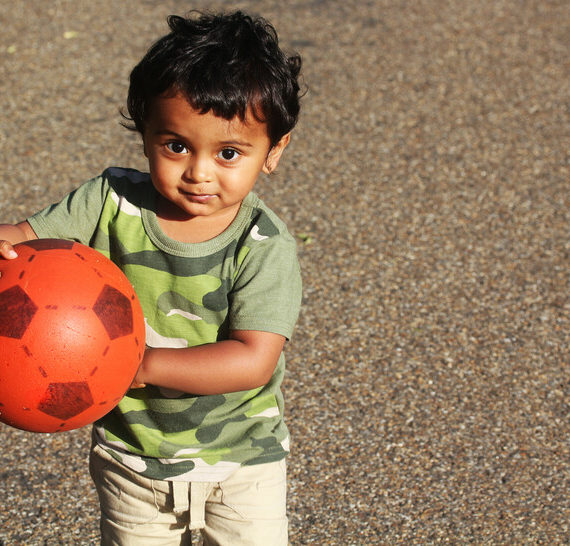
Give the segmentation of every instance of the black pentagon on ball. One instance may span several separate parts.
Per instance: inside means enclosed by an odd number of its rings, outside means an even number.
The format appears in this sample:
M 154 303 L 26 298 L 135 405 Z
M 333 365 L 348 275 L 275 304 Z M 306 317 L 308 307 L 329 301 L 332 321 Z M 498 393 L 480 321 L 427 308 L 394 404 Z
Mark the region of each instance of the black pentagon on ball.
M 20 286 L 16 285 L 0 293 L 0 336 L 21 339 L 28 327 L 38 309 L 32 300 Z
M 108 334 L 111 340 L 133 333 L 133 316 L 131 304 L 129 299 L 117 289 L 109 285 L 105 285 L 102 290 L 93 308 L 93 310 L 102 323 Z
M 93 398 L 89 386 L 86 382 L 66 382 L 64 383 L 50 383 L 38 405 L 37 409 L 42 412 L 53 417 L 63 420 L 69 419 L 81 413 L 93 405 Z

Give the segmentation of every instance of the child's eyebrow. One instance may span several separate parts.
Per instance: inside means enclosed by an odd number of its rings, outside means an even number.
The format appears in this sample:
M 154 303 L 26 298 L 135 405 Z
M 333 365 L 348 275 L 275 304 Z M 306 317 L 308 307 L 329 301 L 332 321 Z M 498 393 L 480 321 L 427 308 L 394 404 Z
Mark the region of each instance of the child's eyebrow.
M 224 146 L 234 146 L 252 148 L 254 147 L 254 145 L 246 141 L 234 140 L 230 140 L 226 141 L 220 141 L 219 145 Z
M 165 129 L 158 129 L 153 132 L 154 135 L 159 136 L 167 136 L 176 138 L 181 140 L 185 140 L 185 138 L 181 135 L 173 131 Z
M 221 146 L 236 146 L 240 147 L 253 148 L 254 146 L 253 144 L 247 141 L 236 139 L 227 139 L 229 140 L 224 140 L 217 143 Z M 173 131 L 166 129 L 158 129 L 153 133 L 158 136 L 165 136 L 172 137 L 186 142 L 187 138 Z

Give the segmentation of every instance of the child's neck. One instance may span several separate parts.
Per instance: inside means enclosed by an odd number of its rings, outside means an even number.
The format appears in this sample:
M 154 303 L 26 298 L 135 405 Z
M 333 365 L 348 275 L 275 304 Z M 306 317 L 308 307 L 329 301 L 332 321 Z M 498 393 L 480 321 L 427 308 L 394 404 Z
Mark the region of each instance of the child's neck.
M 158 201 L 157 214 L 156 213 L 158 223 L 163 233 L 170 238 L 179 242 L 188 243 L 200 243 L 210 240 L 219 235 L 229 227 L 239 212 L 240 204 L 234 207 L 209 216 L 190 216 L 185 214 L 177 208 L 168 206 L 164 199 L 160 196 Z

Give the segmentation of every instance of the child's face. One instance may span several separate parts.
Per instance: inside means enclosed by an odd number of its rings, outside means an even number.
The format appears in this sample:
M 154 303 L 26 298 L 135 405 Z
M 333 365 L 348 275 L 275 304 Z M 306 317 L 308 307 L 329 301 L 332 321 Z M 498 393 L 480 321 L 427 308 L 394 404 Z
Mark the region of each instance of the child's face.
M 189 220 L 199 217 L 208 217 L 209 221 L 225 224 L 217 227 L 223 230 L 235 217 L 242 201 L 253 187 L 260 172 L 270 172 L 276 167 L 282 152 L 289 140 L 289 134 L 271 149 L 265 123 L 260 122 L 249 112 L 244 123 L 237 117 L 228 121 L 211 113 L 201 114 L 192 108 L 182 94 L 169 97 L 162 96 L 155 99 L 150 110 L 143 135 L 145 155 L 148 159 L 152 182 L 157 190 L 167 201 L 167 207 L 174 205 L 180 220 Z

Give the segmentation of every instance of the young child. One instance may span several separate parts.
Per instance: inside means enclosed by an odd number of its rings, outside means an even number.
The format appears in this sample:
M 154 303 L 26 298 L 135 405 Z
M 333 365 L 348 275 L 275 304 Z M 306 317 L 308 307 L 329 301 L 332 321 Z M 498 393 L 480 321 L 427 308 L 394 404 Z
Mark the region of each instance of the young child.
M 280 388 L 285 366 L 282 351 L 286 340 L 291 336 L 300 306 L 301 284 L 294 240 L 278 217 L 251 191 L 260 172 L 274 172 L 299 116 L 299 56 L 286 57 L 279 47 L 275 30 L 268 22 L 237 12 L 225 15 L 195 14 L 188 18 L 169 17 L 170 33 L 157 41 L 131 73 L 128 100 L 129 116 L 142 139 L 150 173 L 111 167 L 55 204 L 16 225 L 0 225 L 0 256 L 14 258 L 13 244 L 35 238 L 67 238 L 95 247 L 119 265 L 135 287 L 145 313 L 147 349 L 132 387 L 115 410 L 94 424 L 90 469 L 100 498 L 102 544 L 189 544 L 191 529 L 201 529 L 205 543 L 233 546 L 242 544 L 287 545 L 285 458 L 288 452 L 288 432 L 283 420 L 283 400 Z

